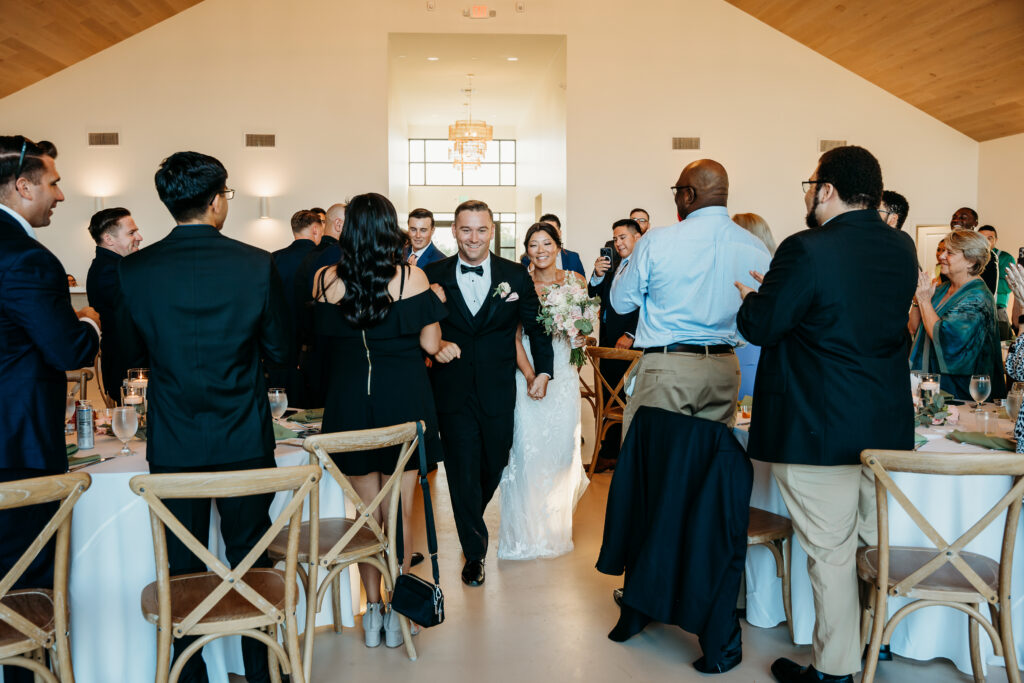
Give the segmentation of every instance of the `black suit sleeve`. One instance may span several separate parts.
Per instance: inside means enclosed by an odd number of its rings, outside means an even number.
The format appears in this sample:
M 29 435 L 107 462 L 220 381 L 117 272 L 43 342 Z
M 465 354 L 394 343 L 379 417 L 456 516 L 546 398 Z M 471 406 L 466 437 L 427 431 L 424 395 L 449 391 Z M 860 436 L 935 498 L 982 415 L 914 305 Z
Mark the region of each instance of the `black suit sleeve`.
M 991 293 L 995 296 L 998 284 L 998 257 L 991 252 L 989 261 L 982 273 L 982 278 Z
M 797 326 L 810 308 L 816 285 L 813 263 L 801 241 L 794 236 L 784 241 L 779 247 L 759 290 L 746 296 L 737 315 L 737 326 L 740 333 L 750 343 L 760 346 L 772 346 Z
M 66 371 L 92 365 L 99 347 L 98 335 L 89 323 L 79 320 L 71 304 L 64 269 L 52 254 L 42 249 L 31 249 L 4 274 L 6 297 L 3 306 L 10 318 L 24 330 L 41 353 L 46 363 L 57 370 Z
M 114 308 L 115 331 L 122 359 L 125 368 L 147 367 L 148 352 L 144 339 L 140 333 L 131 315 L 125 292 L 132 291 L 125 288 L 126 280 L 130 282 L 130 277 L 125 274 L 122 260 L 118 267 L 118 272 L 119 285 L 116 289 Z
M 265 362 L 273 366 L 294 367 L 294 355 L 292 347 L 292 336 L 288 330 L 288 316 L 283 285 L 276 267 L 271 260 L 269 264 L 269 281 L 261 319 L 260 343 L 261 355 Z
M 536 374 L 546 373 L 553 379 L 553 351 L 551 339 L 537 319 L 540 305 L 534 285 L 524 269 L 520 274 L 520 285 L 518 289 L 520 296 L 519 314 L 524 333 L 528 335 L 530 342 Z

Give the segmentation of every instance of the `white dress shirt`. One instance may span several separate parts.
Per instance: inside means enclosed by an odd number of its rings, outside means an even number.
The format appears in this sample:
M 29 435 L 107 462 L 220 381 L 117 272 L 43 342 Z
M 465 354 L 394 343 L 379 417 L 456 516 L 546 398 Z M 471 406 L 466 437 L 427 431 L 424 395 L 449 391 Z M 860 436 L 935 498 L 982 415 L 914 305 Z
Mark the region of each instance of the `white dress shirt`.
M 483 275 L 479 276 L 471 272 L 463 273 L 461 265 L 471 266 L 459 257 L 456 266 L 456 281 L 471 314 L 475 316 L 482 306 L 488 295 L 491 282 L 490 265 L 490 256 L 488 255 L 483 262 L 479 264 L 483 269 Z
M 407 259 L 407 262 L 411 260 L 412 257 L 415 257 L 418 263 L 419 260 L 430 245 L 429 241 L 428 244 L 421 249 L 412 251 Z
M 0 202 L 0 209 L 12 216 L 23 228 L 30 237 L 34 239 L 38 239 L 32 227 L 23 216 Z

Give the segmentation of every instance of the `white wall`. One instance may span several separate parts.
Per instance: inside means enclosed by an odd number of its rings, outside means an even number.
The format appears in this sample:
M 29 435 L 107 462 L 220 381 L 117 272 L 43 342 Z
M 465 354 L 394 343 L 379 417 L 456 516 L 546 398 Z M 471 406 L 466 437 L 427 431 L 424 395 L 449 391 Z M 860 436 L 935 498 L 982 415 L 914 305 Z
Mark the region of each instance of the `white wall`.
M 978 187 L 978 204 L 979 218 L 982 224 L 990 224 L 997 228 L 999 236 L 999 246 L 1016 256 L 1019 248 L 1024 245 L 1024 218 L 1020 199 L 1021 183 L 1024 178 L 1024 133 L 980 143 L 980 152 Z
M 92 244 L 84 230 L 95 194 L 113 194 L 109 203 L 130 206 L 149 242 L 166 234 L 172 224 L 153 190 L 152 177 L 159 161 L 174 150 L 194 149 L 220 157 L 231 173 L 229 184 L 238 189 L 225 232 L 267 248 L 283 247 L 290 237 L 285 221 L 295 209 L 328 204 L 359 192 L 395 189 L 396 176 L 389 175 L 388 140 L 402 133 L 388 129 L 387 46 L 388 32 L 566 34 L 566 193 L 563 205 L 570 245 L 592 263 L 612 221 L 637 204 L 648 208 L 656 225 L 675 220 L 670 187 L 685 164 L 703 155 L 718 159 L 731 171 L 731 210 L 761 212 L 780 237 L 800 228 L 804 214 L 799 186 L 816 164 L 818 138 L 844 138 L 872 149 L 881 160 L 888 186 L 907 195 L 913 207 L 910 224 L 944 222 L 956 206 L 978 202 L 978 144 L 720 0 L 639 0 L 629 3 L 595 3 L 588 0 L 529 0 L 526 14 L 514 14 L 510 3 L 495 4 L 499 17 L 478 22 L 461 17 L 462 4 L 440 2 L 428 13 L 422 0 L 208 0 L 91 58 L 0 101 L 4 131 L 53 140 L 61 150 L 58 162 L 68 199 L 40 237 L 81 280 L 91 258 Z M 123 144 L 117 149 L 90 149 L 85 145 L 87 131 L 119 130 Z M 244 132 L 274 132 L 279 137 L 276 150 L 244 150 Z M 701 135 L 705 147 L 698 153 L 670 151 L 671 136 Z M 257 195 L 272 194 L 273 221 L 257 221 Z M 546 208 L 558 209 L 545 193 Z

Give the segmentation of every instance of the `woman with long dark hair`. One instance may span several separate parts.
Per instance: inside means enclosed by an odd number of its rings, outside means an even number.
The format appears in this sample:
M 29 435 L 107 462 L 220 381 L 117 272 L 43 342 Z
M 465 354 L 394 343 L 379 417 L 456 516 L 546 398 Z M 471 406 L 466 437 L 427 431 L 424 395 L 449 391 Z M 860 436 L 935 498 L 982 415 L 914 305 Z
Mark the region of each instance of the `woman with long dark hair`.
M 344 228 L 339 240 L 341 255 L 338 264 L 321 268 L 316 274 L 314 291 L 316 332 L 328 351 L 325 357 L 326 398 L 322 428 L 325 433 L 381 427 L 424 419 L 426 426 L 425 444 L 431 468 L 442 458 L 433 396 L 422 354 L 436 354 L 442 338 L 438 321 L 446 317 L 446 309 L 430 288 L 427 278 L 419 268 L 403 264 L 404 233 L 399 229 L 395 208 L 385 196 L 372 193 L 357 196 L 348 204 Z M 372 501 L 397 463 L 398 447 L 341 454 L 334 460 L 364 501 Z M 397 647 L 403 643 L 397 617 L 381 603 L 380 572 L 369 564 L 358 565 L 368 602 L 363 621 L 366 646 L 377 647 L 383 630 L 387 647 Z M 411 565 L 412 531 L 409 524 L 419 458 L 411 458 L 402 479 L 402 525 L 405 554 L 401 565 L 407 570 Z

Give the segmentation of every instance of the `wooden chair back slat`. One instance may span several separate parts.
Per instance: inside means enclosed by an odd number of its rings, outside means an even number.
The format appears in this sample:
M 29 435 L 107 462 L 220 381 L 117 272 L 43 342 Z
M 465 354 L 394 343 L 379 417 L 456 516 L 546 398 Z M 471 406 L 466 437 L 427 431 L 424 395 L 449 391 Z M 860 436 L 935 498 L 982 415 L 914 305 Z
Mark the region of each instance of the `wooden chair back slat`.
M 407 443 L 416 437 L 416 422 L 410 422 L 397 425 L 379 428 L 322 434 L 306 437 L 303 442 L 302 447 L 308 452 L 312 453 L 315 446 L 319 444 L 325 452 L 332 453 L 347 452 L 359 450 L 370 450 Z
M 586 347 L 585 352 L 591 360 L 594 369 L 599 419 L 617 403 L 621 409 L 625 410 L 626 404 L 620 396 L 625 383 L 642 357 L 642 352 L 637 350 L 600 347 Z M 614 387 L 609 383 L 600 370 L 600 363 L 601 359 L 630 361 L 629 365 L 620 379 Z

